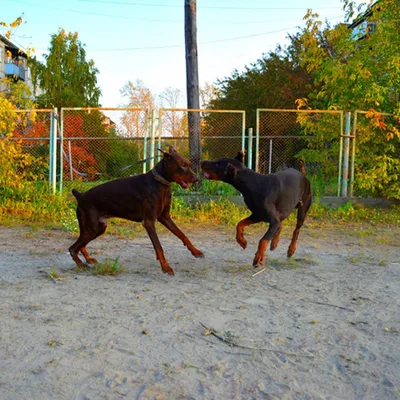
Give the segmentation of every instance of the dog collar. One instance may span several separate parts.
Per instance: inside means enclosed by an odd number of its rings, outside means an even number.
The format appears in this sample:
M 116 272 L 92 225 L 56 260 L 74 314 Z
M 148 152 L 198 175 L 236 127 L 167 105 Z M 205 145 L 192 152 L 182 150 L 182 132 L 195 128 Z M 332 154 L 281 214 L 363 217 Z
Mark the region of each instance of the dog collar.
M 170 182 L 163 177 L 154 169 L 151 170 L 151 171 L 153 175 L 155 180 L 156 180 L 162 184 L 166 186 L 170 186 Z

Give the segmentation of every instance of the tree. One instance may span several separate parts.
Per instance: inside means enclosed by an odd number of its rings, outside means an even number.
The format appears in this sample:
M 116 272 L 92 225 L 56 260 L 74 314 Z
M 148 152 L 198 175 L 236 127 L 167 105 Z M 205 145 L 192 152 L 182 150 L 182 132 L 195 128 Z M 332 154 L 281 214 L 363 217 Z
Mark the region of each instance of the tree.
M 187 136 L 187 113 L 179 113 L 176 111 L 163 111 L 162 132 L 163 136 L 169 136 L 178 137 Z M 174 109 L 178 108 L 179 103 L 182 97 L 182 93 L 180 89 L 168 87 L 159 95 L 160 106 L 164 108 L 170 108 Z
M 20 109 L 35 109 L 36 105 L 32 98 L 32 94 L 30 88 L 25 82 L 21 81 L 15 81 L 11 78 L 3 78 L 2 83 L 6 85 L 6 90 L 2 91 L 1 95 L 9 101 L 15 106 Z
M 313 78 L 300 64 L 301 60 L 299 52 L 301 48 L 298 34 L 295 35 L 289 35 L 290 42 L 287 47 L 277 46 L 275 50 L 262 55 L 260 59 L 246 67 L 242 73 L 235 69 L 230 76 L 217 81 L 215 97 L 209 103 L 210 108 L 217 109 L 244 109 L 247 114 L 247 127 L 255 127 L 255 108 L 294 108 L 296 99 L 307 96 Z
M 5 29 L 4 34 L 6 38 L 11 39 L 12 36 L 15 29 L 19 27 L 22 23 L 23 22 L 22 15 L 21 16 L 17 18 L 17 19 L 10 23 L 8 23 L 4 21 L 0 21 L 0 26 L 4 28 Z
M 246 111 L 246 128 L 255 127 L 256 123 L 256 116 L 255 109 L 260 108 L 294 108 L 296 99 L 307 95 L 312 81 L 312 75 L 306 72 L 305 68 L 300 65 L 301 60 L 299 53 L 301 49 L 301 44 L 299 40 L 299 34 L 289 36 L 290 41 L 287 47 L 277 46 L 275 50 L 262 55 L 262 57 L 245 68 L 243 72 L 236 70 L 228 77 L 218 80 L 207 108 L 225 110 L 236 110 L 240 109 Z M 236 152 L 241 146 L 241 122 L 236 118 L 224 116 L 226 122 L 222 123 L 220 115 L 210 113 L 205 119 L 206 125 L 203 130 L 203 135 L 218 136 L 224 136 L 231 135 L 236 137 Z M 275 130 L 265 124 L 261 126 L 261 135 L 284 135 L 298 127 L 295 116 L 289 114 L 280 119 Z M 298 150 L 297 142 L 280 139 L 274 139 L 274 144 L 285 150 L 285 159 L 281 158 L 280 163 L 294 163 L 294 157 Z M 269 145 L 269 140 L 261 138 L 260 143 L 259 163 L 262 172 L 267 172 L 269 156 L 269 151 L 264 151 Z M 221 156 L 224 150 L 216 140 L 206 139 L 204 146 L 210 157 Z M 279 161 L 276 157 L 272 159 Z M 234 145 L 231 142 L 232 150 Z
M 333 27 L 322 24 L 317 15 L 309 11 L 306 16 L 306 25 L 301 34 L 301 65 L 314 77 L 314 84 L 310 89 L 306 102 L 310 108 L 340 109 L 346 111 L 363 110 L 368 111 L 367 115 L 359 118 L 357 126 L 357 138 L 356 177 L 355 186 L 359 193 L 400 198 L 400 103 L 399 98 L 400 76 L 400 28 L 399 21 L 400 9 L 397 0 L 378 1 L 368 8 L 357 8 L 354 1 L 344 0 L 344 9 L 349 20 L 355 16 L 355 21 L 365 21 L 371 29 L 357 33 L 344 24 Z M 326 135 L 328 129 L 319 129 L 316 135 Z M 304 124 L 311 128 L 312 122 L 305 120 Z M 383 113 L 394 114 L 391 118 Z M 320 149 L 315 149 L 316 154 Z
M 218 91 L 215 85 L 208 83 L 210 82 L 205 82 L 205 84 L 200 89 L 201 108 L 205 109 L 209 108 L 211 103 L 218 98 Z
M 149 88 L 145 87 L 144 82 L 138 79 L 136 82 L 128 81 L 126 85 L 120 90 L 122 96 L 127 98 L 129 102 L 125 103 L 125 107 L 142 109 L 149 111 L 155 108 L 155 102 L 154 97 Z M 143 137 L 147 128 L 147 122 L 144 118 L 143 113 L 127 110 L 121 119 L 126 131 L 124 135 L 132 137 Z
M 7 136 L 11 135 L 15 127 L 15 113 L 13 112 L 15 108 L 14 105 L 1 95 L 0 96 L 0 140 Z
M 159 103 L 161 107 L 166 108 L 178 108 L 180 102 L 182 98 L 182 92 L 179 88 L 168 87 L 163 90 L 159 96 Z
M 16 127 L 15 110 L 15 106 L 9 101 L 0 94 L 0 198 L 5 204 L 7 198 L 9 206 L 17 200 L 21 200 L 26 201 L 33 192 L 33 182 L 39 179 L 43 179 L 44 165 L 42 159 L 33 156 L 23 150 L 20 141 L 13 140 L 14 132 Z
M 398 89 L 400 85 L 400 35 L 399 18 L 400 12 L 397 0 L 376 1 L 370 15 L 366 16 L 364 9 L 355 17 L 356 21 L 364 17 L 369 26 L 374 26 L 373 32 L 356 33 L 345 24 L 340 24 L 334 27 L 327 25 L 323 26 L 322 22 L 318 20 L 318 14 L 313 14 L 310 10 L 305 17 L 306 25 L 301 34 L 301 64 L 309 73 L 313 74 L 315 85 L 309 95 L 310 105 L 321 107 L 335 107 L 350 111 L 357 109 L 367 110 L 373 108 L 382 112 L 400 112 L 399 105 Z M 343 5 L 349 19 L 354 16 L 354 2 L 345 0 Z
M 30 62 L 33 80 L 39 82 L 39 86 L 43 94 L 39 95 L 37 99 L 40 106 L 45 108 L 54 107 L 95 107 L 99 105 L 100 89 L 97 85 L 97 76 L 98 72 L 93 60 L 86 61 L 86 52 L 84 47 L 78 39 L 78 33 L 67 33 L 63 28 L 58 33 L 51 36 L 50 46 L 48 53 L 44 55 L 45 62 L 41 63 L 35 58 Z

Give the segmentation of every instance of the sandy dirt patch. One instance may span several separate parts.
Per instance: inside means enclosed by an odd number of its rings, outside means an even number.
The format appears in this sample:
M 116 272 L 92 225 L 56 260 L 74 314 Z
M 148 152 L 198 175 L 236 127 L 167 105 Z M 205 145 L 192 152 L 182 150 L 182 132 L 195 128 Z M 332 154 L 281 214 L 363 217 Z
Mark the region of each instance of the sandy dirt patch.
M 174 278 L 162 274 L 149 239 L 142 234 L 132 240 L 107 234 L 87 247 L 98 260 L 119 257 L 119 262 L 127 270 L 117 277 L 99 276 L 77 272 L 66 250 L 74 241 L 75 235 L 58 231 L 32 231 L 26 228 L 0 228 L 0 399 L 284 399 L 399 399 L 400 389 L 400 255 L 399 244 L 400 230 L 368 227 L 314 228 L 305 226 L 300 236 L 297 252 L 290 263 L 286 259 L 289 231 L 285 232 L 277 250 L 269 254 L 267 271 L 253 277 L 255 271 L 250 266 L 261 231 L 253 230 L 247 235 L 248 249 L 243 251 L 234 240 L 234 228 L 184 228 L 193 243 L 205 253 L 206 259 L 194 259 L 174 236 L 164 231 L 159 235 L 167 257 L 176 274 Z M 41 271 L 57 271 L 64 279 L 55 283 Z M 201 323 L 217 332 L 218 336 L 237 345 L 232 346 L 204 330 Z

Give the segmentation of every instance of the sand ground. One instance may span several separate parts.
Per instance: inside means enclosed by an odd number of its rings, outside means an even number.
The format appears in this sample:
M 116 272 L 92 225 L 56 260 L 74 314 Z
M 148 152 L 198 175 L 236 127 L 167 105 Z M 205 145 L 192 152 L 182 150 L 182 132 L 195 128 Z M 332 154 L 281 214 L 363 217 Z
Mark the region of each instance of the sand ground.
M 296 254 L 291 261 L 285 259 L 290 231 L 286 231 L 276 251 L 269 254 L 267 271 L 255 276 L 251 264 L 261 232 L 255 228 L 247 235 L 248 249 L 243 251 L 234 241 L 234 228 L 208 227 L 184 227 L 185 231 L 195 245 L 205 253 L 205 259 L 194 259 L 176 237 L 164 231 L 159 234 L 165 253 L 176 274 L 173 278 L 162 274 L 149 239 L 143 233 L 132 239 L 106 234 L 87 247 L 98 260 L 115 257 L 127 271 L 115 277 L 98 276 L 76 270 L 67 250 L 77 235 L 60 231 L 34 230 L 27 228 L 0 228 L 0 396 L 2 400 L 21 399 L 290 399 L 400 399 L 400 230 L 367 226 L 311 227 L 305 226 L 300 237 Z M 55 283 L 44 272 L 57 271 L 62 278 Z M 216 331 L 217 338 L 201 325 Z

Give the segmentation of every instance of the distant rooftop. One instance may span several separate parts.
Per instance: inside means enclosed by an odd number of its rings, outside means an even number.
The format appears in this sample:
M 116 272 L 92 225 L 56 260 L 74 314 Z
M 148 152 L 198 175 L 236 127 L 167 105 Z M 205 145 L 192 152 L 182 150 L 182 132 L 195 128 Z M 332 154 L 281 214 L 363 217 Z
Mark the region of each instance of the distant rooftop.
M 18 51 L 16 52 L 20 51 L 20 53 L 19 54 L 25 57 L 28 57 L 25 51 L 19 46 L 18 46 L 15 44 L 9 39 L 3 35 L 0 34 L 0 41 L 1 41 L 7 45 L 5 46 L 11 50 Z

